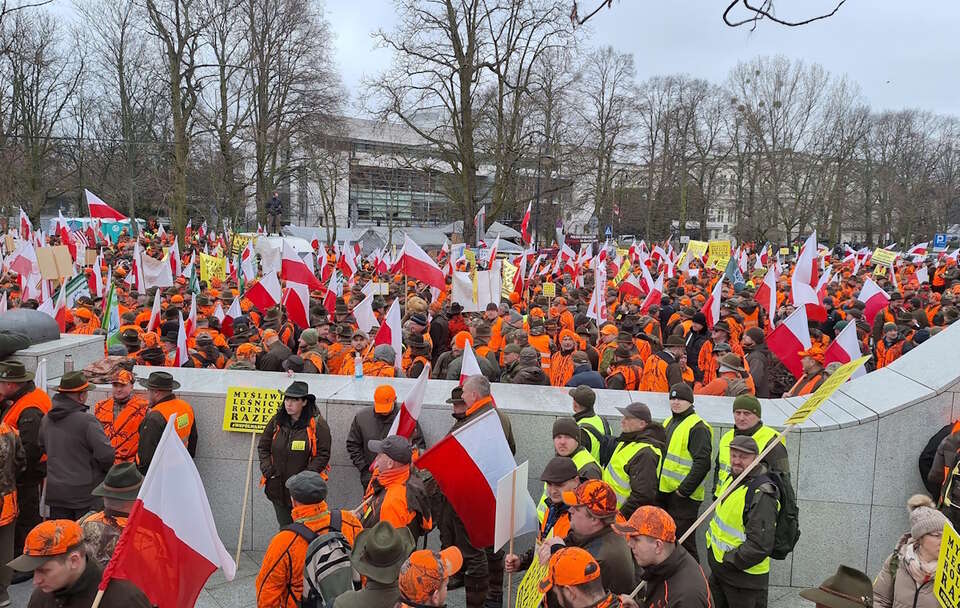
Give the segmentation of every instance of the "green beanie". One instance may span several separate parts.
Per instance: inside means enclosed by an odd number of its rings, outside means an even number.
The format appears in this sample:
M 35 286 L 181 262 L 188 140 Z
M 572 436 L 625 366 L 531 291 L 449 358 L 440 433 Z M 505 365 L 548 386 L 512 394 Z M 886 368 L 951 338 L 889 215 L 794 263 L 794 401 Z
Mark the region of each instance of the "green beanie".
M 760 402 L 755 396 L 748 394 L 737 396 L 733 403 L 733 411 L 740 410 L 746 410 L 751 412 L 760 417 L 762 417 L 762 411 Z

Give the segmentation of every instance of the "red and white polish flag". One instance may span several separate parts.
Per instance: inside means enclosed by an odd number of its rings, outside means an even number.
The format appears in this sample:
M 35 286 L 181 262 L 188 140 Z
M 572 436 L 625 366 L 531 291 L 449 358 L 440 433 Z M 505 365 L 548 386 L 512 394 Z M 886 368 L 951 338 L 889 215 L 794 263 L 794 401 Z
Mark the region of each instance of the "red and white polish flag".
M 476 358 L 476 356 L 472 348 L 471 340 L 467 340 L 463 352 L 461 359 L 461 369 L 459 379 L 459 385 L 462 387 L 466 379 L 472 376 L 478 375 L 482 375 L 482 371 Z
M 236 572 L 236 565 L 218 535 L 203 484 L 193 461 L 175 430 L 175 416 L 170 417 L 113 556 L 103 574 L 99 589 L 105 590 L 112 579 L 128 580 L 141 589 L 153 605 L 163 608 L 177 608 L 194 605 L 207 579 L 218 569 L 222 569 L 226 580 L 232 580 Z
M 706 318 L 708 328 L 712 329 L 716 322 L 720 321 L 721 304 L 724 275 L 720 275 L 712 291 L 710 296 L 705 303 L 702 311 Z
M 444 494 L 465 526 L 471 545 L 478 547 L 485 547 L 493 545 L 495 535 L 496 489 L 498 480 L 516 468 L 516 463 L 507 443 L 501 423 L 496 411 L 491 410 L 480 415 L 474 420 L 449 434 L 422 455 L 416 462 L 416 467 L 430 471 L 440 486 Z
M 430 364 L 425 364 L 417 381 L 404 398 L 401 404 L 400 409 L 387 435 L 399 435 L 409 439 L 415 430 L 422 408 L 427 382 L 430 372 Z
M 758 287 L 756 292 L 755 299 L 766 311 L 771 327 L 774 327 L 774 319 L 777 308 L 777 275 L 775 271 L 775 266 L 771 266 L 768 270 L 762 282 Z
M 862 288 L 856 299 L 864 304 L 864 320 L 872 326 L 877 313 L 888 305 L 890 299 L 888 294 L 877 285 L 870 277 L 866 277 Z
M 430 286 L 440 289 L 446 289 L 445 274 L 431 257 L 411 239 L 405 235 L 404 244 L 398 259 L 392 268 L 392 272 L 401 272 L 414 279 L 419 280 Z
M 248 298 L 254 305 L 264 313 L 270 308 L 281 302 L 282 298 L 282 290 L 278 279 L 275 273 L 269 272 L 260 279 L 257 283 L 253 285 L 245 292 L 244 297 Z
M 663 291 L 663 281 L 664 275 L 662 272 L 654 283 L 652 290 L 648 294 L 641 305 L 640 314 L 646 314 L 650 307 L 661 303 Z
M 365 298 L 354 307 L 352 313 L 357 323 L 358 327 L 364 334 L 368 334 L 378 323 L 372 308 L 373 298 L 374 297 L 372 292 L 365 296 Z
M 90 217 L 117 220 L 126 220 L 128 218 L 111 207 L 94 194 L 88 190 L 84 190 L 86 201 L 88 205 Z
M 239 297 L 234 299 L 221 322 L 221 333 L 228 338 L 233 336 L 233 323 L 235 319 L 240 317 L 243 313 L 240 303 L 241 298 Z
M 310 327 L 309 312 L 309 289 L 306 285 L 288 280 L 282 301 L 283 307 L 286 310 L 288 318 L 302 329 L 306 329 Z
M 835 362 L 846 363 L 860 358 L 862 354 L 855 323 L 852 322 L 847 324 L 825 351 L 824 360 L 825 365 Z M 861 366 L 852 374 L 851 378 L 855 378 L 866 374 L 865 367 Z
M 183 318 L 182 311 L 179 314 L 179 322 L 177 342 L 173 363 L 173 367 L 180 367 L 188 360 L 189 356 L 187 345 L 187 332 L 185 326 L 185 322 Z
M 323 286 L 307 265 L 300 258 L 294 249 L 284 239 L 282 247 L 281 276 L 285 281 L 291 281 L 307 285 L 310 290 L 320 290 Z
M 146 331 L 154 331 L 160 326 L 161 322 L 162 309 L 161 304 L 161 290 L 156 290 L 150 317 Z
M 806 307 L 800 306 L 767 336 L 767 347 L 777 356 L 787 369 L 798 378 L 802 377 L 803 371 L 799 352 L 810 349 L 811 345 Z
M 374 345 L 387 344 L 391 345 L 395 353 L 395 366 L 400 368 L 402 360 L 402 320 L 399 307 L 399 299 L 395 299 L 388 310 L 374 338 Z

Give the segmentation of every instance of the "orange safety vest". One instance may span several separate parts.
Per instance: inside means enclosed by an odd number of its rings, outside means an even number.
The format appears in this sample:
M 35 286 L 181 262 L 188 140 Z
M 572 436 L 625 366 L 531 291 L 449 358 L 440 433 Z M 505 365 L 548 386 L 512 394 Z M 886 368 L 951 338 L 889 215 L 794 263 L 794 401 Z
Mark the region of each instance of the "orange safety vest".
M 759 318 L 760 308 L 759 306 L 751 313 L 745 313 L 742 309 L 738 309 L 744 319 L 743 326 L 743 330 L 745 331 L 754 327 L 759 327 Z
M 3 417 L 2 422 L 9 426 L 13 429 L 19 431 L 18 422 L 20 417 L 24 411 L 30 408 L 35 408 L 40 409 L 43 414 L 48 413 L 52 406 L 49 396 L 41 388 L 37 388 L 32 391 L 20 397 L 11 407 Z
M 640 390 L 648 392 L 669 392 L 669 387 L 666 375 L 666 371 L 668 366 L 667 362 L 658 355 L 654 354 L 646 362 L 643 369 L 640 386 Z
M 18 507 L 16 486 L 14 485 L 12 491 L 2 497 L 2 503 L 0 503 L 0 526 L 4 526 L 13 522 L 17 517 L 19 512 Z M 15 444 L 18 431 L 4 422 L 0 422 L 0 435 L 3 435 L 2 441 L 9 441 Z
M 175 398 L 156 404 L 150 411 L 159 413 L 166 422 L 172 414 L 175 416 L 175 429 L 185 447 L 187 445 L 189 436 L 195 422 L 193 409 L 191 405 L 185 401 Z
M 902 353 L 904 341 L 899 341 L 893 346 L 888 348 L 882 338 L 876 345 L 876 365 L 877 369 L 887 366 L 894 362 Z
M 550 373 L 551 384 L 556 387 L 563 387 L 573 374 L 572 353 L 568 355 L 564 355 L 561 351 L 557 351 L 551 358 Z
M 626 364 L 619 364 L 621 365 L 612 366 L 604 384 L 606 385 L 610 378 L 618 374 L 622 375 L 624 379 L 624 390 L 639 390 L 639 377 L 636 369 L 634 366 Z
M 529 345 L 539 352 L 541 356 L 541 367 L 546 374 L 550 375 L 551 362 L 550 339 L 548 335 L 545 334 L 536 336 L 531 335 L 527 337 Z
M 422 363 L 424 367 L 430 364 L 430 360 L 426 357 L 421 355 L 419 355 L 411 359 L 409 365 L 404 368 L 404 374 L 408 377 L 410 377 L 410 370 L 413 366 L 418 361 Z
M 822 376 L 822 372 L 817 374 L 801 386 L 800 385 L 803 380 L 802 376 L 791 389 L 791 396 L 800 396 L 810 394 L 814 391 L 817 384 L 820 380 Z
M 323 360 L 323 358 L 319 353 L 312 351 L 308 351 L 300 354 L 305 361 L 311 362 L 317 369 L 319 373 L 324 373 L 327 368 Z

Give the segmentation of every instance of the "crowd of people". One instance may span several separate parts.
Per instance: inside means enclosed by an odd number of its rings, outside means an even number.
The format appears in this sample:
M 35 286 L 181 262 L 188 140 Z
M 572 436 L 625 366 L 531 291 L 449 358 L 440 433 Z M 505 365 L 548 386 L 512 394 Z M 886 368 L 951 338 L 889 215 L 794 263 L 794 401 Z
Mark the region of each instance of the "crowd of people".
M 847 324 L 853 324 L 870 370 L 888 365 L 960 317 L 960 274 L 953 256 L 907 260 L 882 277 L 858 259 L 822 259 L 836 279 L 825 284 L 818 300 L 824 314 L 808 324 L 811 347 L 799 353 L 803 373 L 795 376 L 765 345 L 774 325 L 756 292 L 766 269 L 748 275 L 742 284 L 724 282 L 719 318 L 704 310 L 723 274 L 697 260 L 676 269 L 677 260 L 630 254 L 631 274 L 656 276 L 663 286 L 658 302 L 622 289 L 613 279 L 595 289 L 596 260 L 566 272 L 536 274 L 481 313 L 466 313 L 448 289 L 437 289 L 365 260 L 335 300 L 319 289 L 311 293 L 308 328 L 293 322 L 283 304 L 259 309 L 241 288 L 239 270 L 207 282 L 178 276 L 174 287 L 140 289 L 130 278 L 136 239 L 144 253 L 160 260 L 173 235 L 146 233 L 101 247 L 101 265 L 84 271 L 113 278 L 121 322 L 102 359 L 85 370 L 63 374 L 52 400 L 19 361 L 7 360 L 0 367 L 0 495 L 0 562 L 33 576 L 36 590 L 29 606 L 84 605 L 113 550 L 168 419 L 173 415 L 178 435 L 192 456 L 202 447 L 191 405 L 175 393 L 180 386 L 168 371 L 156 370 L 137 380 L 133 366 L 168 367 L 176 360 L 182 321 L 195 309 L 184 367 L 413 378 L 429 367 L 431 378 L 461 380 L 469 349 L 480 370 L 451 391 L 452 432 L 491 410 L 497 413 L 510 450 L 517 449 L 508 414 L 491 399 L 491 382 L 569 387 L 570 416 L 557 419 L 551 431 L 556 455 L 543 470 L 537 547 L 519 555 L 473 545 L 459 516 L 431 476 L 415 466 L 427 446 L 418 427 L 410 437 L 386 436 L 400 408 L 391 385 L 378 386 L 373 405 L 358 412 L 344 441 L 363 487 L 363 501 L 354 509 L 331 509 L 326 500 L 332 437 L 306 381 L 293 380 L 257 445 L 263 490 L 274 507 L 280 530 L 270 543 L 256 581 L 257 606 L 407 606 L 444 606 L 447 589 L 463 585 L 468 608 L 503 606 L 505 572 L 521 572 L 537 560 L 548 569 L 539 585 L 548 606 L 766 606 L 771 562 L 792 550 L 788 521 L 796 516 L 784 439 L 763 421 L 761 398 L 809 395 L 834 371 L 824 352 Z M 946 433 L 929 476 L 935 501 L 911 498 L 911 529 L 892 553 L 875 583 L 846 567 L 805 596 L 819 606 L 907 606 L 933 597 L 929 582 L 945 515 L 952 516 L 960 427 Z M 370 281 L 387 285 L 371 306 L 379 324 L 395 299 L 401 304 L 403 352 L 361 330 L 353 313 Z M 672 415 L 659 422 L 639 401 L 621 409 L 619 436 L 595 410 L 600 389 L 667 392 Z M 64 329 L 69 333 L 105 334 L 103 299 L 84 294 L 69 308 Z M 722 435 L 714 452 L 714 429 L 693 408 L 699 394 L 732 396 L 735 428 Z M 888 293 L 889 303 L 868 320 L 858 294 L 868 276 Z M 100 606 L 149 605 L 131 585 L 113 581 Z M 782 260 L 774 317 L 783 320 L 794 311 L 789 298 L 792 263 Z M 36 300 L 22 299 L 22 277 L 7 271 L 0 280 L 9 307 L 39 308 Z M 111 396 L 95 404 L 86 402 L 92 382 L 112 384 Z M 723 497 L 707 523 L 688 533 L 704 504 Z M 209 245 L 193 233 L 186 241 L 182 264 Z M 442 550 L 413 550 L 436 528 Z M 0 607 L 4 607 L 12 570 L 0 569 Z M 605 294 L 604 311 L 586 312 L 597 292 Z M 22 337 L 4 336 L 0 347 L 23 348 Z M 161 302 L 161 321 L 151 324 L 153 302 Z M 439 264 L 454 269 L 464 262 L 441 257 Z M 697 536 L 706 541 L 706 556 L 697 552 Z M 241 315 L 223 316 L 237 300 Z M 743 252 L 753 269 L 759 252 Z M 552 284 L 556 297 L 545 297 L 544 284 Z M 328 269 L 340 265 L 331 251 Z M 913 603 L 904 603 L 912 581 Z

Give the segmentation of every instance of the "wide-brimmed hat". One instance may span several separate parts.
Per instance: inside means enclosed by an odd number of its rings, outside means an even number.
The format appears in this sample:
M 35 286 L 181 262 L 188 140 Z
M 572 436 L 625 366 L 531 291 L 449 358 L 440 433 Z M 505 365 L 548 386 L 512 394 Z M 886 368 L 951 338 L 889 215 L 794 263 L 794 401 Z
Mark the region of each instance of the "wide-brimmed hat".
M 351 563 L 358 573 L 374 581 L 387 584 L 397 581 L 401 567 L 416 546 L 411 532 L 406 526 L 396 530 L 389 522 L 381 521 L 374 526 L 363 531 L 357 536 L 351 557 Z
M 719 365 L 719 371 L 726 371 L 727 369 L 744 373 L 745 369 L 740 358 L 737 354 L 730 352 L 720 357 L 718 361 Z
M 34 380 L 35 373 L 27 371 L 23 363 L 19 361 L 9 360 L 0 364 L 0 381 L 16 383 L 21 382 L 26 382 Z
M 180 383 L 173 379 L 173 376 L 167 372 L 153 372 L 145 379 L 139 379 L 138 383 L 142 386 L 148 389 L 165 390 L 175 390 L 181 387 Z
M 306 382 L 302 381 L 293 381 L 284 393 L 284 398 L 295 398 L 299 399 L 306 398 L 309 394 L 309 388 Z
M 137 498 L 143 479 L 134 463 L 126 462 L 113 465 L 106 474 L 104 481 L 91 492 L 92 495 L 119 500 L 133 501 Z
M 89 390 L 91 386 L 83 371 L 72 371 L 66 373 L 61 377 L 59 386 L 56 390 L 61 393 L 79 393 Z
M 873 604 L 873 588 L 871 580 L 863 572 L 840 564 L 835 574 L 827 579 L 817 588 L 800 591 L 800 596 L 820 606 L 824 606 L 828 608 L 870 608 Z

